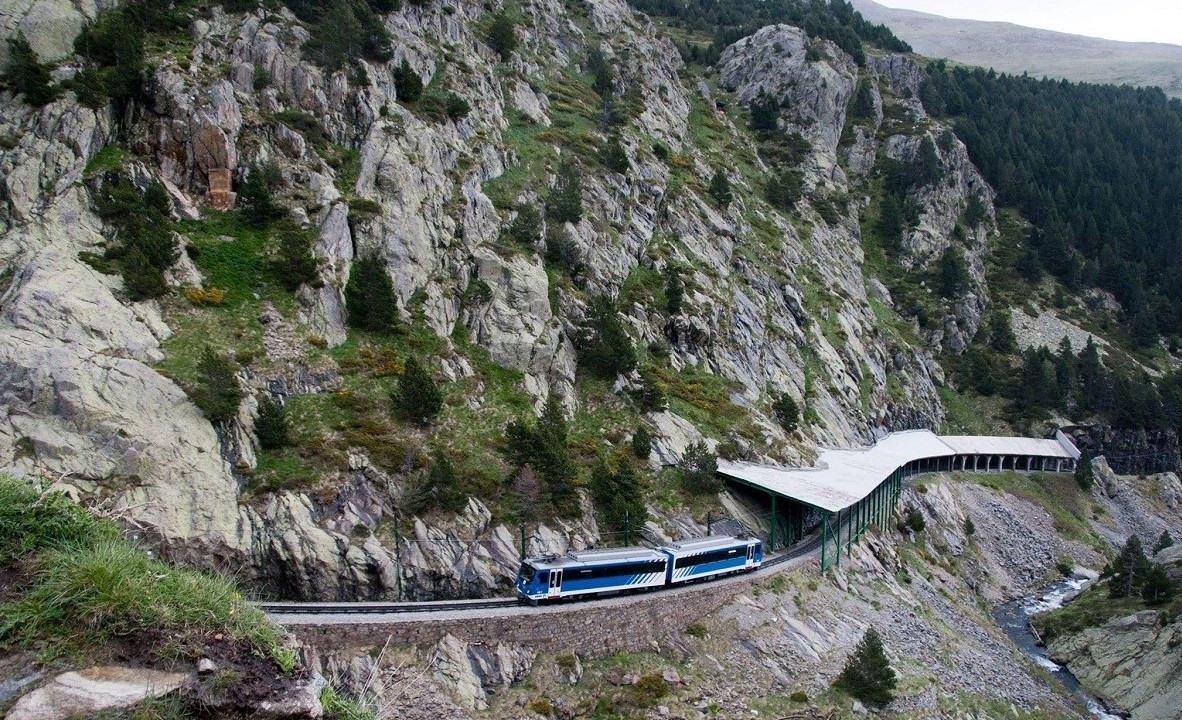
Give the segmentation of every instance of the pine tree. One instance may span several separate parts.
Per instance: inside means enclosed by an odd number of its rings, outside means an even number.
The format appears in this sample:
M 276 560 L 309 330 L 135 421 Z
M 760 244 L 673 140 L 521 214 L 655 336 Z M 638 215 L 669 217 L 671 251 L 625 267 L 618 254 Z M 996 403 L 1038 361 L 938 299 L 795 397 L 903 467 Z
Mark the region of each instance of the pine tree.
M 717 456 L 708 449 L 704 442 L 697 442 L 690 445 L 686 450 L 677 466 L 683 488 L 693 494 L 715 494 L 721 491 L 723 487 L 721 480 L 717 477 Z
M 891 702 L 897 682 L 897 676 L 891 667 L 885 652 L 881 638 L 875 628 L 871 627 L 866 632 L 846 664 L 835 685 L 852 696 L 866 703 L 881 707 Z
M 772 406 L 773 413 L 783 429 L 789 433 L 795 432 L 799 425 L 800 413 L 798 405 L 792 397 L 783 393 L 778 395 Z
M 442 408 L 442 395 L 438 386 L 425 367 L 419 362 L 415 356 L 411 356 L 407 362 L 397 391 L 393 396 L 395 406 L 403 417 L 423 426 L 428 425 Z
M 803 173 L 797 169 L 787 169 L 775 175 L 770 179 L 765 187 L 765 198 L 771 205 L 783 211 L 789 211 L 793 209 L 802 196 L 803 190 Z
M 507 237 L 515 242 L 530 248 L 535 247 L 541 236 L 541 217 L 534 205 L 529 203 L 523 203 L 518 207 L 517 212 L 507 232 Z
M 1146 571 L 1145 576 L 1140 587 L 1140 594 L 1146 605 L 1160 605 L 1169 602 L 1174 596 L 1176 589 L 1175 585 L 1165 568 L 1159 564 L 1151 563 Z
M 427 492 L 435 507 L 446 512 L 459 512 L 467 503 L 467 497 L 460 487 L 460 483 L 454 466 L 448 456 L 441 452 L 436 452 L 426 480 Z
M 361 56 L 364 37 L 364 28 L 354 11 L 354 4 L 349 0 L 336 0 L 316 25 L 315 32 L 305 45 L 310 57 L 327 70 L 332 71 L 348 65 Z
M 23 33 L 18 32 L 16 36 L 8 39 L 9 51 L 8 65 L 2 77 L 3 82 L 19 94 L 23 94 L 25 102 L 35 107 L 41 107 L 56 99 L 60 90 L 51 84 L 50 68 L 39 61 Z
M 498 54 L 502 61 L 507 62 L 511 57 L 518 43 L 513 22 L 503 10 L 495 15 L 488 29 L 487 38 L 489 44 Z
M 1153 554 L 1155 555 L 1165 549 L 1173 546 L 1174 541 L 1168 529 L 1163 531 L 1153 548 Z
M 397 308 L 397 302 L 391 279 L 386 271 L 385 262 L 371 256 L 354 262 L 345 290 L 346 307 L 349 325 L 364 330 L 379 332 L 391 329 L 395 323 Z
M 618 468 L 614 473 L 601 456 L 593 468 L 589 485 L 592 496 L 599 511 L 601 525 L 619 531 L 629 532 L 642 526 L 647 519 L 647 511 L 634 470 L 626 458 L 620 459 Z
M 685 289 L 679 268 L 673 265 L 667 265 L 664 271 L 664 289 L 667 312 L 671 315 L 676 315 L 681 312 L 684 300 Z
M 255 432 L 261 447 L 267 450 L 275 450 L 286 446 L 290 443 L 289 432 L 289 427 L 284 406 L 278 404 L 269 397 L 264 397 L 258 404 L 258 413 L 255 423 Z
M 719 206 L 725 210 L 733 200 L 733 192 L 728 177 L 724 171 L 718 170 L 711 178 L 708 190 L 710 194 L 719 205 Z
M 859 83 L 850 106 L 850 119 L 869 119 L 873 117 L 875 113 L 872 88 L 869 80 L 863 79 Z
M 319 264 L 312 251 L 313 245 L 313 235 L 293 224 L 289 224 L 278 231 L 278 255 L 274 264 L 274 273 L 287 289 L 293 292 L 305 284 L 316 286 L 320 285 Z
M 759 132 L 767 132 L 776 130 L 778 125 L 780 102 L 772 95 L 767 93 L 761 88 L 757 96 L 750 104 L 750 112 L 749 129 Z
M 591 298 L 585 320 L 576 338 L 576 343 L 582 363 L 590 370 L 604 379 L 613 379 L 621 374 L 627 374 L 637 367 L 637 357 L 635 348 L 620 319 L 613 298 L 605 294 Z
M 139 247 L 133 246 L 124 251 L 121 255 L 121 267 L 125 286 L 129 298 L 133 301 L 139 301 L 162 296 L 167 290 L 167 284 L 162 270 L 153 266 L 144 253 Z
M 1113 561 L 1111 567 L 1111 576 L 1109 580 L 1109 589 L 1110 597 L 1115 598 L 1131 597 L 1137 593 L 1149 569 L 1150 564 L 1143 551 L 1141 543 L 1138 536 L 1134 535 L 1129 538 L 1119 554 Z
M 556 182 L 546 201 L 546 213 L 548 218 L 559 223 L 569 222 L 577 224 L 582 219 L 581 174 L 577 168 L 570 163 L 566 163 L 558 170 Z
M 229 357 L 216 352 L 207 345 L 197 366 L 197 381 L 190 394 L 193 400 L 209 420 L 216 423 L 229 421 L 237 415 L 240 402 L 244 396 L 236 375 L 238 369 L 236 363 Z
M 265 229 L 280 215 L 280 210 L 274 201 L 271 188 L 268 186 L 263 169 L 257 167 L 253 167 L 248 170 L 247 175 L 239 188 L 236 202 L 237 206 L 249 224 L 256 228 Z
M 560 397 L 552 393 L 547 401 L 542 414 L 534 423 L 518 421 L 511 422 L 506 428 L 506 449 L 510 459 L 520 467 L 529 466 L 542 477 L 545 496 L 553 511 L 565 517 L 576 515 L 579 510 L 573 484 L 577 471 L 567 449 L 567 426 Z
M 963 293 L 968 287 L 971 278 L 967 261 L 963 250 L 956 246 L 949 246 L 943 253 L 938 262 L 939 293 L 945 297 L 951 299 Z
M 404 58 L 394 72 L 393 76 L 397 98 L 400 102 L 409 104 L 415 102 L 421 97 L 424 88 L 421 78 Z
M 1095 481 L 1095 477 L 1094 470 L 1092 466 L 1092 456 L 1090 452 L 1085 450 L 1081 453 L 1081 457 L 1078 459 L 1076 469 L 1074 475 L 1076 481 L 1080 488 L 1085 491 L 1090 491 L 1094 485 Z
M 610 170 L 616 173 L 626 173 L 631 167 L 627 154 L 618 136 L 614 135 L 609 138 L 602 153 L 602 159 L 606 167 Z
M 647 460 L 651 454 L 652 435 L 645 425 L 639 425 L 634 432 L 631 443 L 633 454 L 636 458 L 643 460 Z

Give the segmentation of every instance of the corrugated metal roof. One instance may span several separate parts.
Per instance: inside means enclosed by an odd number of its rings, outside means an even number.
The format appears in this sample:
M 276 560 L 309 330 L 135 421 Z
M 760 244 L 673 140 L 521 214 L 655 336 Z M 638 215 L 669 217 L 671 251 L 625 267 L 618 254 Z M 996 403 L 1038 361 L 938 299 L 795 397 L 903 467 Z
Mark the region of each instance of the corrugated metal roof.
M 796 469 L 746 463 L 719 462 L 719 472 L 775 493 L 833 512 L 849 507 L 867 496 L 895 470 L 914 460 L 962 455 L 1018 455 L 1070 459 L 1074 456 L 1072 450 L 1058 441 L 1018 437 L 956 436 L 938 436 L 926 429 L 892 433 L 870 448 L 847 450 L 828 450 L 822 453 L 816 467 Z

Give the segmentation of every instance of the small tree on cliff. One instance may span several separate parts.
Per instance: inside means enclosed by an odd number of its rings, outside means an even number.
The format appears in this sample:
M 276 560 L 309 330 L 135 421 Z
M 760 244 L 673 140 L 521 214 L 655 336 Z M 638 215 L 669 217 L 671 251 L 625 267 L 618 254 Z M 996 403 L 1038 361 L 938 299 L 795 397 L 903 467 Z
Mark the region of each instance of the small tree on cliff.
M 1160 564 L 1151 564 L 1142 582 L 1140 594 L 1147 605 L 1159 605 L 1168 602 L 1173 598 L 1176 589 L 1172 580 L 1165 569 Z
M 1095 477 L 1092 465 L 1092 456 L 1090 452 L 1084 451 L 1077 462 L 1077 466 L 1075 472 L 1075 479 L 1081 489 L 1087 491 L 1091 490 L 1095 482 Z
M 1174 545 L 1174 541 L 1168 530 L 1163 530 L 1163 531 L 1153 548 L 1153 552 L 1155 555 L 1159 552 Z
M 428 370 L 412 355 L 408 360 L 397 391 L 391 396 L 397 408 L 404 417 L 422 426 L 427 426 L 442 408 L 442 395 L 437 384 Z
M 206 346 L 197 367 L 198 375 L 197 382 L 191 394 L 193 400 L 211 422 L 225 422 L 236 416 L 243 393 L 236 376 L 238 368 L 234 360 L 213 350 L 211 346 Z
M 345 290 L 345 297 L 348 322 L 351 326 L 368 331 L 383 331 L 391 329 L 395 322 L 397 307 L 397 299 L 384 262 L 376 258 L 362 258 L 353 265 Z
M 866 703 L 881 707 L 892 701 L 897 683 L 897 677 L 886 656 L 881 638 L 875 628 L 871 627 L 866 632 L 835 683 L 837 687 L 852 696 Z
M 1139 590 L 1150 568 L 1150 564 L 1144 553 L 1140 540 L 1137 536 L 1133 535 L 1128 540 L 1112 563 L 1109 584 L 1110 597 L 1115 598 L 1133 597 Z

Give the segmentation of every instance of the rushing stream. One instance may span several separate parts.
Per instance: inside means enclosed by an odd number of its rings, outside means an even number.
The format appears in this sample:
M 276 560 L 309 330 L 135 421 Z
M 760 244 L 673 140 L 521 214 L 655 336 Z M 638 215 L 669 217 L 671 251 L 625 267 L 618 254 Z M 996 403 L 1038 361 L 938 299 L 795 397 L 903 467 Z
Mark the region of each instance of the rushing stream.
M 994 608 L 994 616 L 997 622 L 1020 650 L 1053 675 L 1069 692 L 1083 701 L 1093 716 L 1102 720 L 1122 720 L 1120 716 L 1108 712 L 1101 702 L 1084 691 L 1075 677 L 1066 667 L 1059 665 L 1048 658 L 1029 627 L 1029 619 L 1032 615 L 1061 607 L 1066 600 L 1073 596 L 1088 583 L 1087 579 L 1074 578 L 1053 584 L 1040 595 L 1028 596 Z

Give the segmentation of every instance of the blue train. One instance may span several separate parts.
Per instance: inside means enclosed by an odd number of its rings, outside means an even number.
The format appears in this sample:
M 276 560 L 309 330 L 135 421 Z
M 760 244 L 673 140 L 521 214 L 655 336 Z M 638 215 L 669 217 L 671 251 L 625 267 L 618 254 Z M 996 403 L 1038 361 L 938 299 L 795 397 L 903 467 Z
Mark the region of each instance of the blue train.
M 516 586 L 519 599 L 535 605 L 540 602 L 628 591 L 644 591 L 737 572 L 747 572 L 757 569 L 763 561 L 763 542 L 754 538 L 723 536 L 711 536 L 654 548 L 622 548 L 573 552 L 563 556 L 551 555 L 526 559 L 520 566 Z

